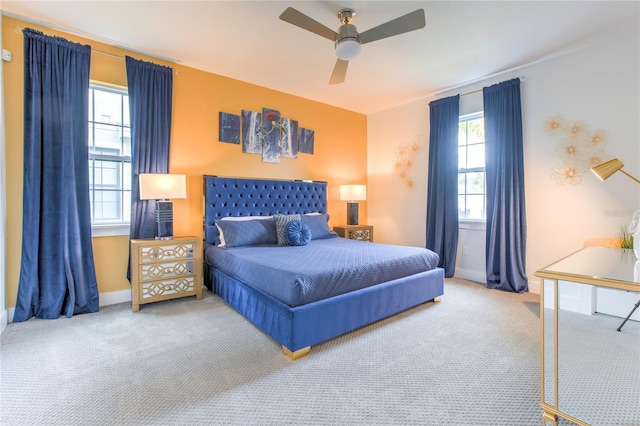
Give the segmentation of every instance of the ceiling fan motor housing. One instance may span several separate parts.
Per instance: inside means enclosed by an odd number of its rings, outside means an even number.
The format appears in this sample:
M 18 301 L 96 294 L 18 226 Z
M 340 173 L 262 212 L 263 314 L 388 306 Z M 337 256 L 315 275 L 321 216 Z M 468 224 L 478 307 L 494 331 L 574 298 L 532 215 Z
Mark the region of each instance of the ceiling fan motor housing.
M 361 42 L 356 27 L 351 24 L 343 24 L 339 29 L 339 36 L 336 40 L 335 44 L 336 54 L 339 59 L 346 60 L 350 60 L 355 58 L 361 53 Z

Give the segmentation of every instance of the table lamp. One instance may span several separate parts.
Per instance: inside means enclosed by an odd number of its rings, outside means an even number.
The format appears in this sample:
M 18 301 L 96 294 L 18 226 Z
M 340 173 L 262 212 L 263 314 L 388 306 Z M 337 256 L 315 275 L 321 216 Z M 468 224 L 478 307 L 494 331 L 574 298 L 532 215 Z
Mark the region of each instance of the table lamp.
M 366 185 L 340 185 L 340 199 L 343 201 L 348 201 L 347 206 L 347 225 L 358 225 L 358 203 L 355 201 L 366 200 Z
M 155 239 L 164 240 L 173 238 L 173 213 L 172 202 L 168 199 L 182 199 L 186 198 L 186 175 L 182 174 L 151 174 L 139 174 L 139 196 L 140 200 L 156 200 L 155 218 L 156 222 L 156 232 Z

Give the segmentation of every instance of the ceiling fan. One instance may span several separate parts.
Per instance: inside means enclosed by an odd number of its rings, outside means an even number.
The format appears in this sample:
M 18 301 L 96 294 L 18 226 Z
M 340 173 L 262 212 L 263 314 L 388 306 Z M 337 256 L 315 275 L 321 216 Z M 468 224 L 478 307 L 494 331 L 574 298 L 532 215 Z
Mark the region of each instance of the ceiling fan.
M 349 8 L 342 9 L 336 14 L 342 24 L 337 32 L 334 31 L 295 9 L 290 6 L 278 17 L 282 20 L 335 42 L 336 54 L 338 58 L 329 82 L 330 86 L 344 82 L 349 61 L 356 58 L 361 53 L 361 45 L 367 43 L 419 29 L 425 27 L 425 15 L 422 8 L 358 34 L 356 27 L 351 23 L 355 15 L 355 11 Z

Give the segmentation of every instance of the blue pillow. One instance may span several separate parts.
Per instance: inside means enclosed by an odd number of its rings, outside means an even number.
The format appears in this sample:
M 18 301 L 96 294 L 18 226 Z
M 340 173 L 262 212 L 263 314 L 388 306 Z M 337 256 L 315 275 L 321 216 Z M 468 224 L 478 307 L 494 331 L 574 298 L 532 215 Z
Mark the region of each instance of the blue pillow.
M 292 246 L 302 246 L 308 244 L 312 237 L 310 228 L 301 220 L 292 220 L 287 223 L 286 228 L 286 239 L 288 244 Z
M 286 237 L 286 227 L 289 222 L 293 220 L 300 220 L 301 218 L 299 214 L 285 215 L 277 214 L 273 216 L 275 223 L 277 237 L 277 241 L 278 245 L 283 246 L 288 244 Z
M 337 237 L 337 234 L 329 229 L 328 222 L 328 214 L 321 214 L 317 215 L 302 215 L 302 221 L 310 228 L 312 240 L 329 238 L 333 237 Z
M 244 220 L 240 221 L 226 220 L 222 220 L 216 221 L 216 224 L 222 232 L 224 240 L 224 247 L 235 247 L 266 244 L 275 244 L 277 241 L 277 237 L 275 223 L 273 219 L 257 219 L 255 220 Z

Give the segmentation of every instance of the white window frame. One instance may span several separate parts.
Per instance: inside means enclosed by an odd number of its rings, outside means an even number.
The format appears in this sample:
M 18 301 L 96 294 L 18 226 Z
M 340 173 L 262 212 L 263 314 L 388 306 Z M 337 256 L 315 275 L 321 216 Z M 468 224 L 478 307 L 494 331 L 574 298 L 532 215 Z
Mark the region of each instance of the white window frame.
M 117 236 L 130 235 L 130 217 L 125 220 L 111 223 L 93 223 L 93 206 L 91 206 L 92 216 L 91 215 L 92 227 L 92 236 L 96 237 Z M 115 160 L 124 163 L 131 163 L 131 155 L 127 156 L 112 156 L 105 154 L 96 154 L 92 153 L 90 148 L 89 155 L 90 166 L 89 173 L 94 173 L 94 169 L 91 161 L 95 159 L 102 160 Z M 117 87 L 91 82 L 90 89 L 110 92 L 128 96 L 126 88 Z M 94 117 L 89 117 L 89 124 L 96 123 L 101 124 L 99 120 L 94 121 Z M 92 193 L 91 200 L 94 200 L 93 192 L 95 191 L 91 183 L 89 189 Z M 89 135 L 88 144 L 93 140 L 93 135 Z M 94 111 L 93 105 L 89 107 Z M 91 179 L 91 182 L 95 182 L 95 179 Z M 94 96 L 89 98 L 93 100 Z M 121 127 L 127 127 L 122 124 Z
M 484 167 L 465 169 L 458 169 L 458 174 L 465 172 L 472 172 L 483 171 L 485 178 L 485 190 L 484 195 L 485 207 L 484 211 L 485 215 L 484 219 L 464 218 L 458 217 L 459 224 L 459 228 L 468 229 L 473 229 L 482 230 L 486 229 L 486 205 L 487 200 L 486 187 L 486 163 Z M 459 116 L 459 123 L 473 120 L 484 117 L 484 111 Z M 486 138 L 484 143 L 486 144 Z M 465 196 L 467 195 L 465 191 Z

